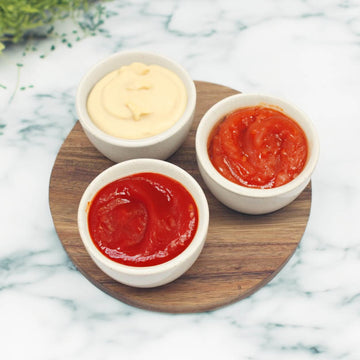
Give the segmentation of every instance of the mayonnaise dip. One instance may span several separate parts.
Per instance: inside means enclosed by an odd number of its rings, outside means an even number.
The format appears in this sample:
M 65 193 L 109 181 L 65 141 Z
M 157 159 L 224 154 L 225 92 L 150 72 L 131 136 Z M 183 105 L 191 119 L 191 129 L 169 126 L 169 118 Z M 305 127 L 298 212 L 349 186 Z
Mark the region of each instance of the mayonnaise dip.
M 136 62 L 111 72 L 101 79 L 93 88 L 88 96 L 87 105 L 88 114 L 95 125 L 107 134 L 120 138 L 131 139 L 137 139 L 149 137 L 167 130 L 179 120 L 184 112 L 187 102 L 186 88 L 180 78 L 173 72 L 158 65 L 146 65 L 142 63 Z

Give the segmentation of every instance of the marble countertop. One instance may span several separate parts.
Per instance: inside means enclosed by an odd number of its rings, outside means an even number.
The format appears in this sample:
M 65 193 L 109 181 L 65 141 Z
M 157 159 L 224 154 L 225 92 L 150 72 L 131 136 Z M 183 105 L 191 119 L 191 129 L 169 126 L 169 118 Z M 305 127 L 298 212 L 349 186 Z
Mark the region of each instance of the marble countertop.
M 92 11 L 92 15 L 56 24 L 56 33 L 45 39 L 31 39 L 6 49 L 0 57 L 0 234 L 0 357 L 7 360 L 14 359 L 180 359 L 292 359 L 360 359 L 360 232 L 359 227 L 360 201 L 360 152 L 357 146 L 360 129 L 360 4 L 358 0 L 230 1 L 181 1 L 173 0 L 155 1 L 109 1 Z M 318 166 L 312 178 L 312 208 L 307 228 L 294 256 L 271 282 L 248 298 L 211 312 L 177 315 L 147 311 L 127 305 L 105 294 L 82 276 L 69 259 L 56 233 L 49 208 L 49 178 L 59 148 L 77 120 L 74 103 L 77 84 L 88 68 L 109 54 L 134 48 L 162 53 L 183 65 L 194 79 L 222 84 L 244 92 L 261 92 L 284 97 L 297 104 L 312 118 L 320 134 L 321 154 Z

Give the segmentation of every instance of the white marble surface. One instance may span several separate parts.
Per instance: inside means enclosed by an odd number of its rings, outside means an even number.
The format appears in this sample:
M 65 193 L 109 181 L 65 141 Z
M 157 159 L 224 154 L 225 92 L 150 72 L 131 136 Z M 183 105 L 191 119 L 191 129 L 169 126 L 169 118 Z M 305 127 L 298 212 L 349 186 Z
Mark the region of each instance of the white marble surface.
M 360 1 L 356 0 L 184 1 L 138 1 L 110 1 L 104 5 L 107 16 L 103 25 L 96 26 L 97 18 L 86 20 L 87 31 L 70 21 L 56 25 L 59 36 L 9 47 L 0 58 L 0 321 L 0 359 L 103 359 L 277 359 L 327 359 L 360 359 L 360 153 L 359 149 L 360 113 Z M 89 66 L 113 52 L 134 48 L 156 51 L 171 57 L 183 65 L 194 79 L 219 83 L 246 92 L 263 92 L 285 97 L 302 107 L 314 121 L 321 137 L 321 158 L 313 180 L 312 212 L 302 242 L 291 260 L 272 282 L 247 299 L 208 313 L 177 315 L 157 313 L 138 309 L 119 302 L 97 289 L 76 270 L 64 251 L 54 229 L 48 203 L 48 188 L 50 173 L 60 146 L 76 121 L 74 97 L 79 80 Z

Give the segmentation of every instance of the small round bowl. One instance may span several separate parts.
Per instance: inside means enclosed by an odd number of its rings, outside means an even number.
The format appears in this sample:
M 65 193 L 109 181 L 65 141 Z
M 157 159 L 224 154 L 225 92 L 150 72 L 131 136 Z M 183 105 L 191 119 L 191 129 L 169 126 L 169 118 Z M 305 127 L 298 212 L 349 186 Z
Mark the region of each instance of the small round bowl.
M 115 162 L 119 162 L 130 159 L 139 158 L 152 158 L 165 160 L 173 154 L 182 144 L 190 131 L 194 116 L 196 101 L 196 89 L 193 81 L 185 70 L 177 63 L 163 56 L 152 53 L 140 51 L 123 51 L 112 55 L 91 68 L 82 79 L 78 87 L 76 97 L 76 109 L 79 120 L 85 133 L 92 144 L 106 157 Z M 124 139 L 112 136 L 102 131 L 93 123 L 88 114 L 86 105 L 88 96 L 95 84 L 107 74 L 125 65 L 128 65 L 134 62 L 141 62 L 148 65 L 155 64 L 164 67 L 178 75 L 184 84 L 187 92 L 187 104 L 184 112 L 180 119 L 171 127 L 163 132 L 153 136 L 136 140 Z
M 89 184 L 80 201 L 78 212 L 78 226 L 80 235 L 83 243 L 87 251 L 94 262 L 102 271 L 115 280 L 121 283 L 131 286 L 145 288 L 163 285 L 172 281 L 184 274 L 193 264 L 200 254 L 204 245 L 207 235 L 209 220 L 209 210 L 207 201 L 203 191 L 198 183 L 186 171 L 175 165 L 161 160 L 153 159 L 133 159 L 112 166 L 101 173 Z M 178 181 L 187 189 L 194 199 L 198 209 L 198 228 L 192 241 L 186 249 L 176 257 L 162 264 L 144 267 L 135 267 L 121 264 L 111 260 L 102 254 L 97 248 L 90 237 L 87 218 L 88 212 L 88 205 L 98 191 L 103 187 L 109 183 L 123 177 L 142 172 L 150 172 L 163 174 Z
M 316 129 L 309 118 L 300 110 L 295 106 L 284 100 L 272 96 L 257 94 L 237 94 L 226 98 L 217 103 L 207 111 L 201 120 L 196 133 L 196 150 L 197 160 L 200 172 L 204 181 L 214 196 L 221 202 L 228 207 L 239 212 L 250 214 L 263 214 L 275 211 L 287 205 L 291 202 L 302 192 L 309 182 L 318 160 L 319 154 L 319 141 Z M 227 114 L 239 108 L 258 105 L 269 106 L 282 111 L 298 123 L 305 133 L 308 143 L 308 156 L 307 161 L 303 170 L 299 175 L 287 184 L 275 188 L 265 189 L 248 188 L 234 183 L 228 180 L 217 171 L 211 162 L 208 155 L 208 139 L 212 129 Z

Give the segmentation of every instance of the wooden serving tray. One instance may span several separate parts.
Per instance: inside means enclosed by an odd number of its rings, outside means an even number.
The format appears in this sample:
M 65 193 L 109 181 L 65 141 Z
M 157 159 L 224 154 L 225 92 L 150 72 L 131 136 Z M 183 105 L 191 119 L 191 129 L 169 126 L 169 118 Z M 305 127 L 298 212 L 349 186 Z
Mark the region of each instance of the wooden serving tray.
M 217 201 L 207 189 L 201 178 L 197 167 L 195 155 L 195 135 L 197 126 L 204 113 L 215 103 L 225 97 L 238 93 L 234 90 L 217 84 L 197 81 L 196 85 L 198 97 L 194 125 L 185 143 L 168 161 L 180 166 L 186 170 L 200 183 L 208 199 L 210 211 L 210 226 L 205 246 L 199 258 L 189 271 L 174 282 L 157 288 L 147 289 L 132 288 L 112 280 L 95 265 L 87 253 L 81 241 L 77 227 L 77 210 L 82 193 L 94 177 L 114 163 L 103 156 L 92 146 L 77 122 L 60 149 L 51 174 L 49 194 L 50 207 L 57 233 L 68 255 L 80 272 L 97 287 L 112 296 L 128 304 L 141 308 L 155 311 L 175 313 L 187 313 L 213 310 L 247 297 L 269 282 L 281 269 L 293 254 L 302 237 L 308 220 L 311 204 L 311 187 L 310 183 L 296 200 L 285 208 L 271 214 L 259 216 L 243 215 L 227 208 Z

